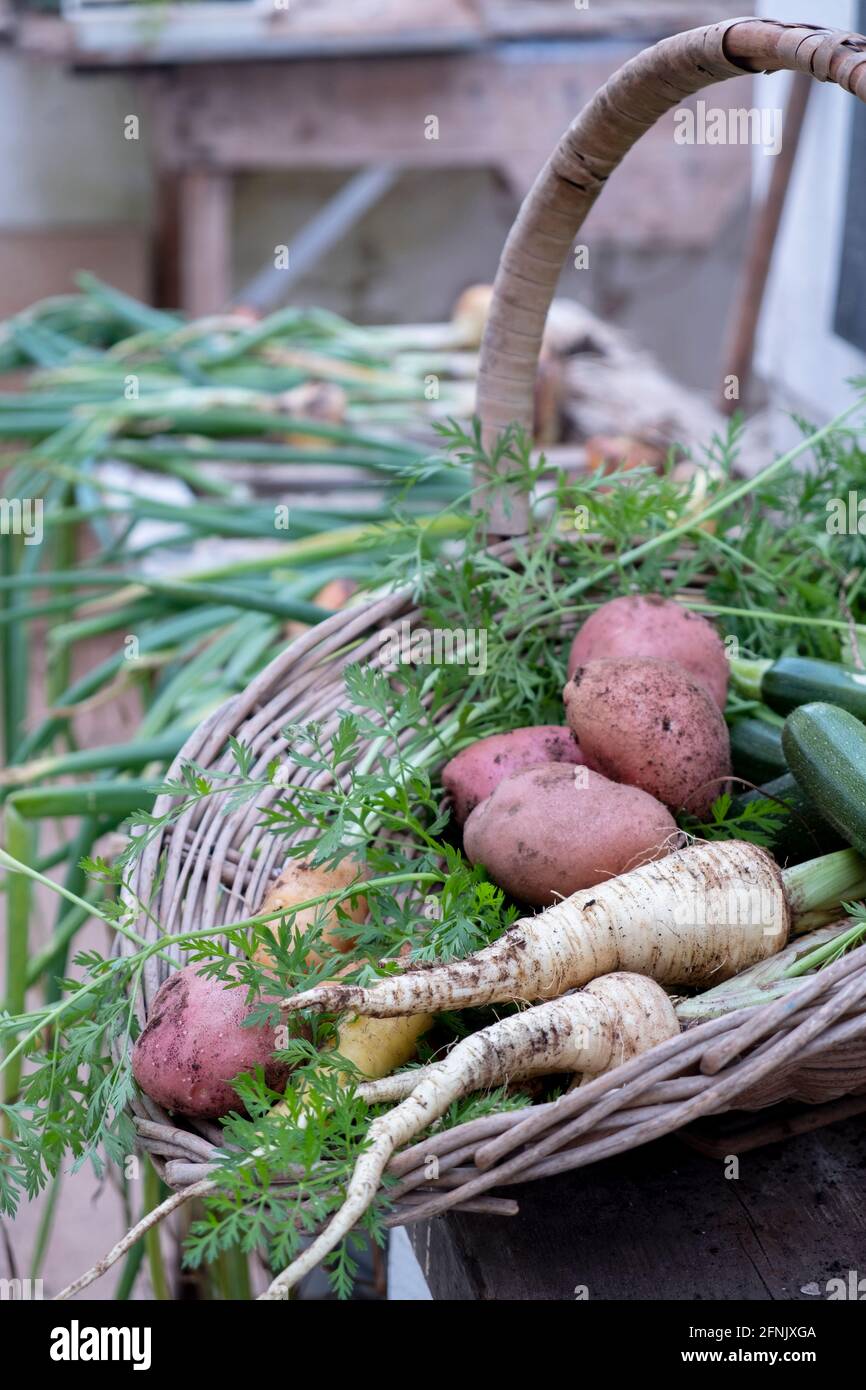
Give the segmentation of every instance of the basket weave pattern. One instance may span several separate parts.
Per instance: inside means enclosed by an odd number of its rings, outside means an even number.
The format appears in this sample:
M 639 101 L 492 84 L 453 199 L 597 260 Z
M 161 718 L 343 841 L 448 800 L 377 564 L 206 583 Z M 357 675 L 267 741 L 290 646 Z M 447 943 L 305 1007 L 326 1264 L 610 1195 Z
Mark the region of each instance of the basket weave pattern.
M 817 1104 L 866 1091 L 866 955 L 865 951 L 844 957 L 776 1003 L 706 1022 L 551 1103 L 478 1120 L 440 1134 L 395 1156 L 389 1169 L 400 1176 L 394 1221 L 419 1220 L 449 1207 L 484 1210 L 484 1191 L 573 1169 L 650 1141 L 704 1116 L 732 1109 L 758 1110 L 787 1099 Z M 487 441 L 512 422 L 531 426 L 535 372 L 545 319 L 563 261 L 584 218 L 616 166 L 644 131 L 681 100 L 715 82 L 750 71 L 790 69 L 832 81 L 866 101 L 866 38 L 809 26 L 745 19 L 689 31 L 650 48 L 615 74 L 565 133 L 525 202 L 503 252 L 481 358 L 477 406 Z M 251 685 L 208 718 L 185 743 L 169 774 L 176 777 L 185 761 L 229 775 L 235 767 L 225 742 L 232 735 L 251 751 L 254 778 L 287 753 L 284 727 L 316 719 L 326 743 L 348 704 L 342 675 L 349 663 L 383 664 L 381 631 L 403 621 L 421 621 L 408 589 L 337 614 L 293 642 Z M 135 928 L 148 942 L 166 934 L 215 927 L 253 915 L 284 858 L 284 841 L 261 828 L 262 809 L 287 793 L 286 785 L 274 785 L 254 805 L 227 812 L 219 795 L 198 802 L 152 840 L 136 864 L 130 899 L 149 904 Z M 181 1188 L 206 1176 L 222 1131 L 208 1122 L 177 1122 L 142 1094 L 132 1104 L 141 1144 L 153 1155 L 170 1186 Z M 504 538 L 527 530 L 528 504 L 524 497 L 491 506 L 491 532 Z M 146 965 L 138 1011 L 143 1024 L 170 966 L 154 955 Z M 423 1159 L 439 1154 L 439 1177 L 430 1183 Z M 310 772 L 291 765 L 289 787 L 305 784 Z M 173 798 L 163 795 L 154 808 L 158 816 L 170 811 Z M 501 539 L 492 549 L 506 556 L 514 543 Z

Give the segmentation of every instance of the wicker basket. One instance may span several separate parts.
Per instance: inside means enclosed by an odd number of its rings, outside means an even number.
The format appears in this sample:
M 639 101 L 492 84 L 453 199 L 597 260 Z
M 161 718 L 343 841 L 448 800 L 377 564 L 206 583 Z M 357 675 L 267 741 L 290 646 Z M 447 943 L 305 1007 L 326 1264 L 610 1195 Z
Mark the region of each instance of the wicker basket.
M 483 1196 L 491 1189 L 572 1169 L 650 1141 L 705 1116 L 733 1109 L 757 1110 L 790 1099 L 819 1104 L 866 1092 L 866 950 L 842 958 L 778 1002 L 702 1024 L 552 1103 L 483 1119 L 452 1129 L 397 1155 L 390 1169 L 402 1177 L 394 1221 L 418 1220 L 447 1208 L 504 1211 L 509 1205 Z M 520 211 L 502 256 L 483 348 L 477 406 L 488 442 L 510 422 L 531 425 L 535 371 L 547 311 L 566 253 L 607 178 L 642 133 L 683 98 L 725 78 L 762 70 L 797 70 L 838 84 L 866 101 L 866 37 L 805 26 L 743 18 L 680 34 L 645 51 L 612 76 L 564 135 Z M 246 690 L 212 715 L 186 742 L 171 772 L 190 760 L 214 771 L 232 771 L 226 740 L 232 734 L 252 751 L 255 775 L 287 751 L 280 730 L 315 717 L 328 737 L 347 704 L 342 675 L 348 663 L 382 660 L 381 629 L 420 618 L 406 590 L 336 615 L 295 641 Z M 283 858 L 281 841 L 260 829 L 262 806 L 286 792 L 277 786 L 255 805 L 227 813 L 213 797 L 199 803 L 151 842 L 138 862 L 131 892 L 151 909 L 136 925 L 140 934 L 153 941 L 157 922 L 170 933 L 220 925 L 254 913 Z M 133 1103 L 139 1136 L 172 1187 L 181 1188 L 206 1176 L 220 1130 L 205 1123 L 179 1125 L 143 1095 Z M 491 527 L 499 554 L 507 555 L 528 522 L 528 500 L 514 496 L 508 506 L 497 500 Z M 155 956 L 148 961 L 141 999 L 142 1022 L 170 966 Z M 439 1179 L 430 1184 L 422 1159 L 439 1154 Z M 162 796 L 155 811 L 163 815 L 173 803 Z M 295 785 L 309 775 L 295 768 Z

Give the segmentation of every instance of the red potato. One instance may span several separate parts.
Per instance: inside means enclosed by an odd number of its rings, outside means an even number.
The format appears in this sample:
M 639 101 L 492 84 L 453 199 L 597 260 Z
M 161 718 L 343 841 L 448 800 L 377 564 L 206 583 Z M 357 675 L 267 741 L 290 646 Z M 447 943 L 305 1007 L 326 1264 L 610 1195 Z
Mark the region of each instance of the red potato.
M 568 720 L 591 764 L 613 780 L 641 788 L 674 811 L 683 808 L 700 817 L 724 790 L 725 779 L 731 775 L 730 742 L 724 718 L 709 694 L 678 665 L 664 660 L 597 660 L 578 668 L 563 690 Z
M 134 1045 L 132 1060 L 133 1075 L 143 1091 L 167 1110 L 191 1116 L 215 1118 L 243 1108 L 230 1080 L 261 1065 L 269 1085 L 275 1090 L 283 1089 L 290 1070 L 274 1059 L 274 1028 L 241 1026 L 255 1006 L 247 1004 L 246 988 L 227 988 L 222 981 L 200 975 L 198 963 L 176 971 L 158 989 L 148 1023 Z
M 547 763 L 582 764 L 586 761 L 572 732 L 568 727 L 547 725 L 521 728 L 479 740 L 461 751 L 444 766 L 442 773 L 442 782 L 452 801 L 455 819 L 461 826 L 476 806 L 490 795 L 503 779 L 523 769 Z
M 570 679 L 577 667 L 599 659 L 628 658 L 652 658 L 675 662 L 705 687 L 723 711 L 726 703 L 729 671 L 724 645 L 714 626 L 703 617 L 658 594 L 619 597 L 603 605 L 582 625 L 573 642 L 569 657 L 568 674 Z
M 464 849 L 471 862 L 483 864 L 494 881 L 520 902 L 542 907 L 666 854 L 676 845 L 677 827 L 670 813 L 656 799 L 637 788 L 619 785 L 591 770 L 554 763 L 520 771 L 504 779 L 490 796 L 472 811 L 464 828 Z

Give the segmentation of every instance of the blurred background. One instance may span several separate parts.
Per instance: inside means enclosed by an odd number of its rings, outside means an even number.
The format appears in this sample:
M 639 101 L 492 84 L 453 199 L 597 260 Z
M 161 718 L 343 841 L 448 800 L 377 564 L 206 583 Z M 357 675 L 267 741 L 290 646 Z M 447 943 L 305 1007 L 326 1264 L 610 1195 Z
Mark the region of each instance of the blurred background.
M 591 0 L 585 8 L 564 0 L 217 0 L 211 3 L 116 4 L 93 0 L 0 0 L 0 314 L 8 314 L 68 287 L 82 266 L 135 295 L 197 314 L 252 299 L 259 308 L 310 301 L 363 323 L 443 320 L 463 287 L 492 278 L 502 241 L 526 189 L 559 132 L 609 72 L 644 44 L 675 30 L 739 13 L 721 0 Z M 748 221 L 750 197 L 775 162 L 747 146 L 677 148 L 667 121 L 630 158 L 589 221 L 592 272 L 565 271 L 562 290 L 651 346 L 678 380 L 706 390 L 715 379 Z M 816 92 L 792 193 L 792 234 L 774 279 L 793 281 L 810 313 L 813 339 L 824 337 L 826 298 L 816 263 L 838 273 L 852 104 L 831 89 Z M 840 354 L 813 353 L 809 368 L 779 364 L 777 346 L 791 337 L 771 321 L 763 338 L 762 372 L 818 405 L 839 378 Z M 779 1 L 758 11 L 855 30 L 861 24 L 857 0 Z M 278 246 L 290 248 L 291 269 L 268 276 Z M 771 319 L 785 319 L 784 298 L 771 288 Z M 825 231 L 819 242 L 811 237 L 818 216 Z M 741 104 L 752 105 L 744 78 Z
M 119 610 L 114 627 L 81 596 L 60 613 L 7 612 L 2 639 L 5 779 L 0 794 L 46 783 L 35 755 L 139 743 L 139 755 L 59 767 L 51 783 L 119 777 L 134 807 L 144 777 L 160 772 L 206 707 L 185 674 L 194 656 L 212 707 L 244 684 L 304 622 L 329 583 L 349 592 L 377 555 L 358 560 L 346 529 L 360 516 L 386 520 L 392 503 L 383 457 L 411 471 L 432 447 L 437 419 L 469 416 L 486 291 L 520 202 L 560 134 L 587 99 L 628 57 L 668 33 L 739 14 L 743 5 L 700 0 L 209 0 L 120 4 L 106 0 L 0 0 L 0 478 L 6 494 L 30 444 L 70 465 L 55 497 L 70 528 L 42 568 L 110 563 L 211 581 L 215 555 L 238 560 L 246 646 L 239 660 L 236 606 L 202 598 L 181 635 L 171 595 Z M 866 375 L 866 112 L 836 87 L 743 75 L 707 99 L 726 109 L 785 111 L 782 148 L 770 156 L 760 143 L 679 143 L 672 113 L 628 157 L 590 217 L 561 280 L 539 394 L 535 439 L 568 469 L 661 458 L 673 442 L 699 452 L 736 408 L 747 414 L 741 466 L 758 467 L 795 432 L 790 412 L 821 423 L 851 401 L 850 379 Z M 4 1225 L 0 1271 L 39 1271 L 49 1293 L 79 1272 L 117 1237 L 142 1194 L 84 1170 Z M 116 446 L 75 433 L 74 408 L 111 399 L 127 357 L 146 392 L 230 387 L 258 392 L 258 406 L 297 413 L 323 424 L 331 451 L 297 431 L 249 444 L 251 421 L 220 417 L 219 402 L 190 394 L 166 444 L 152 422 Z M 83 890 L 76 860 L 95 845 L 104 850 L 126 811 L 115 784 L 111 809 L 85 819 L 65 801 L 15 801 L 35 860 Z M 40 890 L 6 932 L 62 971 L 71 945 L 106 944 L 98 922 L 72 922 Z M 866 0 L 761 0 L 760 15 L 866 31 Z M 303 572 L 296 556 L 269 573 L 248 559 L 273 543 L 273 505 L 292 501 L 292 542 L 306 537 L 316 555 Z M 119 649 L 131 631 L 161 657 L 118 686 Z M 390 1297 L 425 1296 L 408 1254 L 394 1269 Z M 432 481 L 418 505 L 429 510 L 456 494 L 448 480 Z M 56 709 L 74 710 L 74 740 L 57 742 Z M 370 1267 L 367 1296 L 384 1295 L 385 1269 Z M 147 1268 L 129 1282 L 134 1297 L 152 1296 Z M 219 326 L 191 330 L 178 368 L 185 317 Z M 148 340 L 144 362 L 122 345 L 139 333 Z M 8 578 L 28 559 L 22 548 L 3 559 Z M 95 1297 L 114 1297 L 115 1273 L 93 1286 Z M 42 980 L 8 981 L 8 1000 Z

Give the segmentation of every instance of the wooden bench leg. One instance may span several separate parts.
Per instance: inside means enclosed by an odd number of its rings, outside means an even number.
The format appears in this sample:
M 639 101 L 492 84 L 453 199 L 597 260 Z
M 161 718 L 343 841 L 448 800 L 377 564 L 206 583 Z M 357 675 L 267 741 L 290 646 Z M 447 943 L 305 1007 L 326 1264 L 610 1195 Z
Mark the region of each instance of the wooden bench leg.
M 188 169 L 181 173 L 179 183 L 181 308 L 193 318 L 212 313 L 225 307 L 231 296 L 231 176 L 204 169 Z

